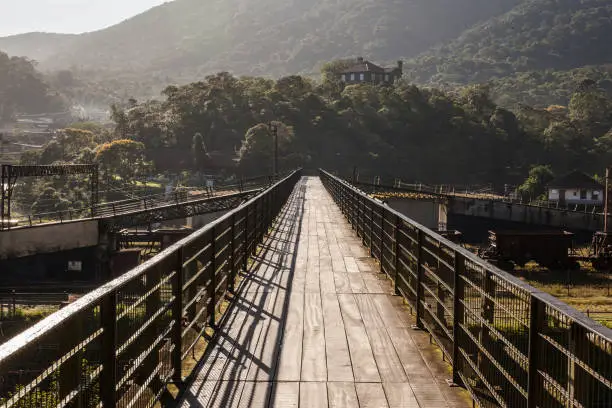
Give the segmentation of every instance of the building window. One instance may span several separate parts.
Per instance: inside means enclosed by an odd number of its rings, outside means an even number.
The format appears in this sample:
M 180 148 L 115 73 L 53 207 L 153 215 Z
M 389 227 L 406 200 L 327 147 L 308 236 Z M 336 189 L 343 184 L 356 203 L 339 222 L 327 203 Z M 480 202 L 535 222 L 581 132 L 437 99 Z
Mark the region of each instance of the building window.
M 575 191 L 573 191 L 573 196 L 576 197 L 577 196 L 577 192 Z
M 592 200 L 597 201 L 599 200 L 599 191 L 592 191 L 592 196 L 591 194 Z
M 349 74 L 345 74 L 344 76 L 344 80 L 347 81 L 349 80 Z
M 587 190 L 583 189 L 581 189 L 580 192 L 580 199 L 582 200 L 586 200 L 587 198 Z
M 363 81 L 365 80 L 365 75 L 366 74 L 362 73 L 360 75 L 360 80 Z
M 385 81 L 388 82 L 389 82 L 390 78 L 389 74 L 386 74 L 385 77 Z
M 352 72 L 350 80 L 353 81 L 355 80 L 355 74 L 353 73 Z

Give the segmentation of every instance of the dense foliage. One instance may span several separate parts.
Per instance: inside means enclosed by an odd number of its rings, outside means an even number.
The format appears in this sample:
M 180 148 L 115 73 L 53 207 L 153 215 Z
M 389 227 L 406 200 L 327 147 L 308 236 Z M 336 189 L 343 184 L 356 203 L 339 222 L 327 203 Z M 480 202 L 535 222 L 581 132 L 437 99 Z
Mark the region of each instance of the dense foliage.
M 36 70 L 32 62 L 25 58 L 11 57 L 4 53 L 0 52 L 0 123 L 10 119 L 18 112 L 25 113 L 58 112 L 65 108 L 65 100 L 56 93 L 50 91 L 50 89 Z
M 365 171 L 404 177 L 428 182 L 518 184 L 524 180 L 533 165 L 548 165 L 558 174 L 577 168 L 598 174 L 612 157 L 612 101 L 595 81 L 584 81 L 572 97 L 568 107 L 552 106 L 546 109 L 537 109 L 524 106 L 513 112 L 493 103 L 486 87 L 473 85 L 457 93 L 421 88 L 403 81 L 389 87 L 365 85 L 344 86 L 329 75 L 320 84 L 300 76 L 284 77 L 276 81 L 257 77 L 235 77 L 227 73 L 218 73 L 202 81 L 179 87 L 168 87 L 164 92 L 165 100 L 139 102 L 133 100 L 125 106 L 113 106 L 113 115 L 116 125 L 113 138 L 131 140 L 143 145 L 141 150 L 158 169 L 187 168 L 197 171 L 220 170 L 245 174 L 270 172 L 273 164 L 273 126 L 278 130 L 281 169 L 301 166 L 313 169 L 323 167 L 348 173 L 354 165 Z M 97 159 L 104 147 L 97 146 Z M 142 171 L 131 169 L 130 174 Z
M 596 80 L 605 81 L 608 87 L 611 79 L 610 70 L 604 66 L 612 61 L 608 40 L 612 34 L 612 5 L 609 0 L 525 0 L 510 11 L 471 28 L 454 40 L 433 49 L 411 61 L 406 67 L 410 79 L 419 83 L 430 82 L 440 85 L 464 84 L 494 80 L 496 85 L 495 96 L 499 96 L 505 104 L 516 102 L 544 104 L 559 103 L 565 104 L 576 85 L 588 75 Z

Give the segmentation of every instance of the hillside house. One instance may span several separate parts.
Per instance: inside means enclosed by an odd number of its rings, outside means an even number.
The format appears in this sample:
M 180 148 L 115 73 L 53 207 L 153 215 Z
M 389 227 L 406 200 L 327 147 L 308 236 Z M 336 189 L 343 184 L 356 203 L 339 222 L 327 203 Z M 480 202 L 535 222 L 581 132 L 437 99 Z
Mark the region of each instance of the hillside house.
M 391 84 L 402 77 L 403 71 L 403 62 L 399 60 L 396 67 L 383 68 L 371 62 L 359 57 L 354 64 L 340 73 L 340 79 L 347 84 L 371 83 L 372 84 Z
M 604 201 L 604 186 L 588 175 L 582 172 L 576 170 L 559 177 L 551 181 L 548 185 L 548 200 L 557 202 L 561 205 L 585 204 L 592 205 L 603 205 Z

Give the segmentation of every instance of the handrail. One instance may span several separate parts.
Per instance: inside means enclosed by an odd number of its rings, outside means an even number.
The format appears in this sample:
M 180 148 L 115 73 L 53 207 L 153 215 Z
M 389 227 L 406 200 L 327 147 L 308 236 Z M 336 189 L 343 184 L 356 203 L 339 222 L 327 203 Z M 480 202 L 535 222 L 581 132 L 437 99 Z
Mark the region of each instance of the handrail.
M 396 293 L 404 298 L 416 314 L 417 327 L 427 331 L 436 342 L 453 368 L 453 381 L 465 385 L 479 406 L 536 407 L 560 406 L 585 407 L 612 407 L 612 331 L 554 297 L 535 288 L 481 259 L 474 254 L 376 200 L 357 188 L 321 169 L 320 178 L 354 229 L 380 264 L 381 270 L 394 281 Z
M 194 365 L 204 352 L 206 331 L 215 327 L 226 292 L 233 292 L 238 271 L 246 269 L 249 257 L 254 253 L 302 175 L 299 169 L 220 218 L 173 245 L 143 264 L 80 298 L 0 346 L 0 407 L 33 407 L 82 406 L 87 407 L 152 406 L 163 397 L 170 382 L 180 384 L 190 375 Z
M 76 209 L 61 210 L 20 216 L 11 218 L 10 222 L 5 221 L 6 225 L 0 224 L 0 230 L 5 230 L 43 225 L 57 222 L 62 223 L 71 221 L 106 218 L 125 214 L 138 208 L 150 209 L 173 203 L 180 204 L 200 199 L 216 197 L 227 194 L 228 192 L 237 190 L 241 192 L 245 192 L 262 189 L 271 186 L 276 178 L 267 175 L 233 180 L 229 183 L 218 183 L 214 188 L 202 187 L 198 190 L 194 187 L 188 189 L 178 188 L 168 194 L 162 193 L 102 203 L 98 203 L 93 206 Z M 202 192 L 194 196 L 187 193 L 195 189 Z

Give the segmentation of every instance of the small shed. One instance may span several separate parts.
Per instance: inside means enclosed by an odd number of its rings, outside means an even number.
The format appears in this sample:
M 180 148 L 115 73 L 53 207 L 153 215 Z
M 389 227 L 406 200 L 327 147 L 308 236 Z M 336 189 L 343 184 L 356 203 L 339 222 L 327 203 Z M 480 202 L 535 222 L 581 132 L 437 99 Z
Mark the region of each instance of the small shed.
M 548 185 L 548 200 L 558 202 L 560 205 L 571 204 L 603 205 L 604 201 L 604 186 L 600 183 L 588 175 L 578 170 L 576 170 L 552 180 Z

